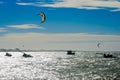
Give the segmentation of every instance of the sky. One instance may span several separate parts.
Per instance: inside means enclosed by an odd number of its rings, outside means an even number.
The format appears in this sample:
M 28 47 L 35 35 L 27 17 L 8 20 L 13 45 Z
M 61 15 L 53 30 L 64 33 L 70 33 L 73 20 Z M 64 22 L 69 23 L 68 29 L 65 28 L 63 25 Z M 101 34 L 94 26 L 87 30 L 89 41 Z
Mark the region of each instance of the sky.
M 97 50 L 112 50 L 119 51 L 120 49 L 120 0 L 0 0 L 0 48 L 11 49 L 17 48 L 24 49 L 37 49 L 68 50 L 83 50 L 87 51 L 88 50 L 92 51 Z M 41 16 L 36 15 L 41 12 L 44 12 L 46 19 L 44 23 L 41 23 Z M 96 44 L 101 43 L 100 47 L 98 48 Z

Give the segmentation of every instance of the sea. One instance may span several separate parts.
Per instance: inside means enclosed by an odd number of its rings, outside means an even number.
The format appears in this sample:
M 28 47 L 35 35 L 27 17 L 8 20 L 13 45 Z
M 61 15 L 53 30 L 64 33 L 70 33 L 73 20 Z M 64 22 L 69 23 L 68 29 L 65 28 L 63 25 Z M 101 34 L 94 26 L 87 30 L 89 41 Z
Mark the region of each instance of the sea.
M 53 51 L 49 52 L 45 51 L 47 52 L 26 52 L 24 53 L 29 54 L 33 56 L 34 57 L 25 57 L 21 56 L 24 54 L 21 52 L 7 52 L 12 55 L 11 57 L 7 56 L 5 56 L 6 52 L 0 52 L 0 80 L 120 80 L 120 52 L 118 51 L 77 51 L 76 50 L 75 55 L 68 55 L 66 51 Z M 115 56 L 117 56 L 113 58 L 105 58 L 104 59 L 103 54 L 111 54 Z

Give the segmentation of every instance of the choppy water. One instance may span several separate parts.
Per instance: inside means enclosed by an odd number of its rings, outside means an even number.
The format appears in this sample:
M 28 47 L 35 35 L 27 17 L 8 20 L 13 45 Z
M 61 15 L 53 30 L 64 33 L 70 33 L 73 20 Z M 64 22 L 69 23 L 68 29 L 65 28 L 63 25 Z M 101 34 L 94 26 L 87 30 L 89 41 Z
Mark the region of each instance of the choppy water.
M 32 57 L 34 58 L 26 58 L 22 57 L 22 53 L 18 52 L 9 52 L 14 56 L 10 57 L 4 56 L 5 54 L 5 52 L 0 52 L 0 80 L 120 80 L 120 60 L 119 53 L 113 53 L 118 57 L 116 58 L 104 58 L 103 59 L 102 54 L 97 54 L 94 52 L 76 52 L 76 55 L 66 55 L 66 52 L 25 52 L 34 56 Z

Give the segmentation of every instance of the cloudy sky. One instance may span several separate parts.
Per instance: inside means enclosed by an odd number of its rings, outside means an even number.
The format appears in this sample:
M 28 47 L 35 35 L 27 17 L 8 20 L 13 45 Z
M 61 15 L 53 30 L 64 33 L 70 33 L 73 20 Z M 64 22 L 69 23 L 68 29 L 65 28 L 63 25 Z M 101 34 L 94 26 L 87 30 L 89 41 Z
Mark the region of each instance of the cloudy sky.
M 13 48 L 28 49 L 51 49 L 58 50 L 62 49 L 83 50 L 120 50 L 120 0 L 0 0 L 0 48 L 5 48 L 9 49 L 10 48 L 15 49 Z M 46 16 L 46 21 L 43 23 L 41 23 L 41 16 L 36 15 L 40 12 L 44 12 Z M 96 44 L 101 43 L 100 47 L 98 48 Z

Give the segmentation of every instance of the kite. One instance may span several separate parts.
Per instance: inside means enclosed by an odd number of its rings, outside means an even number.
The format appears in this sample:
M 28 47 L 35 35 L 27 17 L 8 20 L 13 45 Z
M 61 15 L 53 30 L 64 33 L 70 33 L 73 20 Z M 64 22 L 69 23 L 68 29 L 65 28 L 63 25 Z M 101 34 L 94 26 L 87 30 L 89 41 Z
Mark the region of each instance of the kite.
M 99 48 L 101 44 L 102 43 L 98 43 L 97 46 Z
M 44 23 L 46 19 L 46 17 L 44 13 L 42 12 L 41 12 L 37 14 L 41 16 L 41 23 Z

